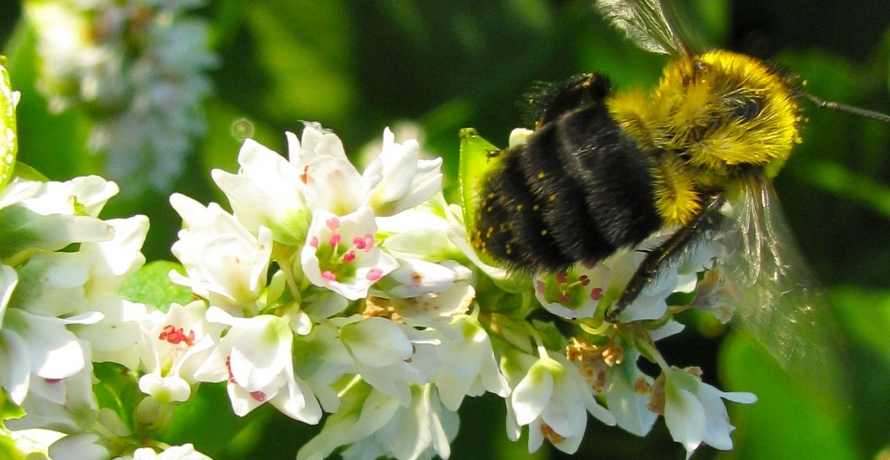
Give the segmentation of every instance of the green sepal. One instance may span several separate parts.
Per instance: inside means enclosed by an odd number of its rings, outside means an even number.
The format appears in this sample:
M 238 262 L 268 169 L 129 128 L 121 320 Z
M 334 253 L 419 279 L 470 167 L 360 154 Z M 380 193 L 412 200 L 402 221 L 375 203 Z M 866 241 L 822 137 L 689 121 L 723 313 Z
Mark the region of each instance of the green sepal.
M 474 128 L 465 128 L 460 131 L 460 152 L 459 179 L 460 197 L 464 220 L 468 232 L 476 228 L 476 218 L 477 198 L 482 186 L 483 181 L 488 172 L 499 163 L 501 156 L 495 156 L 490 153 L 501 150 L 480 136 Z

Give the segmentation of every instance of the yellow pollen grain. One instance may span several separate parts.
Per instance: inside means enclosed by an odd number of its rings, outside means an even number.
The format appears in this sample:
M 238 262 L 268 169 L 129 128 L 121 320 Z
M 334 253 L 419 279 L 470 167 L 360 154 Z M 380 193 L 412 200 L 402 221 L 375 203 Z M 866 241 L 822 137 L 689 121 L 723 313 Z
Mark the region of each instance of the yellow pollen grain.
M 537 178 L 539 180 L 543 179 L 545 177 L 545 173 L 543 171 L 538 173 Z
M 523 208 L 523 206 L 524 205 L 520 204 L 518 205 L 517 205 L 515 209 L 516 209 L 517 212 L 521 212 Z
M 545 230 L 542 230 L 540 233 L 541 236 L 545 236 L 549 233 L 548 232 L 545 228 Z
M 557 196 L 556 194 L 552 194 L 551 196 L 550 194 L 549 200 L 550 202 L 554 202 L 557 198 Z

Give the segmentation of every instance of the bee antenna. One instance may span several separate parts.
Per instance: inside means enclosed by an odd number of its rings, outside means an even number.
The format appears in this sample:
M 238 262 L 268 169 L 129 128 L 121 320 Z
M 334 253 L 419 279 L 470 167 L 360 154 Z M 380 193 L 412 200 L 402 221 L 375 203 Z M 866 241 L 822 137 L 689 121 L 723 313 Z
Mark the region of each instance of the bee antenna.
M 800 91 L 800 94 L 815 105 L 821 108 L 825 108 L 871 119 L 886 123 L 890 123 L 890 115 L 853 106 L 836 102 L 826 101 L 809 93 Z

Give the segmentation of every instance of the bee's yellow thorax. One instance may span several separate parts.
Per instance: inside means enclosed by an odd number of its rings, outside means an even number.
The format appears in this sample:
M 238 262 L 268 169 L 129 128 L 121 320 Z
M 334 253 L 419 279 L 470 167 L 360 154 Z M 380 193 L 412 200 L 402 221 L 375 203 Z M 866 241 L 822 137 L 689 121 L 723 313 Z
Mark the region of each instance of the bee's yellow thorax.
M 667 224 L 684 225 L 700 210 L 702 191 L 725 188 L 736 175 L 735 171 L 742 167 L 759 169 L 768 177 L 774 175 L 789 156 L 792 146 L 799 141 L 798 124 L 801 119 L 791 86 L 791 80 L 758 60 L 741 54 L 718 50 L 680 59 L 668 65 L 657 88 L 649 96 L 640 92 L 618 93 L 609 98 L 608 103 L 611 114 L 630 138 L 652 158 L 653 172 L 657 209 Z

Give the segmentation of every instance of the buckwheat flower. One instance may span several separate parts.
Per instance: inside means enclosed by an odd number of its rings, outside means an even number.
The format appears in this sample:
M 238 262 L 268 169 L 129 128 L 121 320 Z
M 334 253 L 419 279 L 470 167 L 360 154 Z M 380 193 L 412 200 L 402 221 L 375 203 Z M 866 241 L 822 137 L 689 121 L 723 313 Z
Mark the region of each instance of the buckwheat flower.
M 324 130 L 318 124 L 306 123 L 302 135 L 302 141 L 291 133 L 286 133 L 288 139 L 289 161 L 300 173 L 300 181 L 307 203 L 312 210 L 324 210 L 339 216 L 352 213 L 368 202 L 370 186 L 346 156 L 341 140 L 335 134 Z
M 31 361 L 37 370 L 32 372 L 29 381 L 28 395 L 19 406 L 27 413 L 23 418 L 5 421 L 6 426 L 14 430 L 41 428 L 68 433 L 80 432 L 90 428 L 97 419 L 99 410 L 92 387 L 92 364 L 89 360 L 90 354 L 89 344 L 82 340 L 71 346 L 69 340 L 61 340 L 41 334 L 32 340 L 26 339 L 27 346 L 37 359 L 44 358 L 38 352 L 57 347 L 61 341 L 68 345 L 68 350 L 51 350 L 45 357 L 54 361 L 44 363 Z M 42 350 L 34 346 L 35 340 L 42 340 L 47 342 Z M 73 363 L 60 363 L 60 359 L 70 359 Z M 45 377 L 47 375 L 54 376 L 65 375 L 60 378 Z M 61 333 L 61 328 L 51 332 Z
M 376 214 L 382 216 L 393 215 L 421 204 L 442 189 L 441 158 L 429 160 L 419 159 L 419 145 L 416 140 L 411 139 L 402 144 L 396 143 L 392 131 L 386 127 L 383 136 L 383 145 L 379 156 L 367 166 L 362 176 L 372 187 L 369 204 Z
M 351 322 L 341 327 L 339 337 L 355 362 L 356 368 L 363 380 L 379 391 L 397 400 L 405 406 L 409 406 L 411 399 L 409 383 L 426 384 L 426 377 L 418 368 L 412 357 L 417 346 L 410 336 L 414 329 L 383 318 L 372 317 L 363 320 L 345 319 Z
M 340 217 L 323 210 L 315 211 L 308 235 L 308 243 L 303 247 L 300 258 L 302 269 L 306 277 L 312 284 L 329 289 L 351 300 L 361 299 L 367 295 L 368 289 L 382 278 L 397 268 L 397 261 L 379 249 L 374 237 L 377 230 L 373 212 L 368 207 L 363 207 L 354 213 Z
M 294 373 L 293 352 L 293 334 L 286 318 L 269 315 L 262 315 L 250 318 L 236 318 L 216 307 L 209 307 L 206 317 L 208 321 L 231 326 L 207 359 L 195 372 L 195 378 L 200 381 L 215 382 L 226 381 L 228 392 L 234 412 L 242 417 L 263 403 L 268 402 L 289 417 L 311 424 L 317 423 L 321 416 L 321 408 L 307 384 Z
M 247 139 L 242 146 L 237 159 L 241 167 L 237 175 L 220 170 L 212 170 L 212 176 L 216 184 L 226 195 L 237 219 L 252 232 L 256 233 L 261 226 L 271 229 L 273 240 L 295 247 L 304 243 L 311 217 L 300 188 L 301 182 L 300 171 L 280 155 L 251 139 Z
M 576 364 L 539 347 L 539 359 L 515 350 L 504 356 L 501 366 L 509 381 L 516 382 L 507 404 L 508 412 L 508 435 L 513 441 L 519 438 L 521 426 L 529 426 L 529 452 L 537 452 L 546 437 L 557 449 L 570 454 L 576 451 L 586 430 L 588 412 L 606 425 L 615 425 L 615 416 L 596 402 L 587 383 Z
M 418 259 L 433 262 L 437 262 L 461 257 L 461 250 L 450 241 L 447 235 L 449 224 L 448 220 L 441 215 L 437 214 L 438 209 L 422 209 L 416 208 L 403 211 L 393 216 L 385 217 L 378 216 L 376 220 L 379 227 L 378 232 L 387 236 L 381 245 L 387 252 L 397 258 L 408 259 Z M 443 212 L 448 212 L 446 208 Z
M 301 448 L 297 456 L 297 460 L 321 460 L 327 457 L 340 446 L 352 445 L 341 454 L 348 459 L 374 459 L 385 456 L 401 460 L 430 459 L 437 455 L 442 458 L 450 457 L 450 442 L 456 435 L 459 422 L 456 413 L 443 408 L 436 395 L 435 389 L 431 385 L 411 386 L 410 404 L 406 406 L 396 399 L 380 392 L 363 382 L 358 381 L 347 388 L 343 393 L 343 403 L 338 411 L 327 419 L 321 432 Z
M 132 457 L 128 456 L 124 457 L 117 457 L 115 460 L 182 460 L 211 460 L 209 457 L 197 451 L 191 443 L 189 443 L 179 446 L 171 446 L 158 453 L 151 448 L 144 447 L 135 450 Z
M 640 370 L 637 364 L 639 353 L 632 349 L 627 349 L 624 353 L 621 362 L 605 368 L 605 379 L 607 383 L 602 393 L 610 410 L 616 417 L 617 425 L 626 431 L 638 436 L 645 436 L 651 429 L 657 418 L 657 414 L 648 409 L 651 388 L 654 380 Z
M 732 450 L 732 441 L 729 435 L 735 429 L 730 423 L 723 399 L 748 405 L 757 401 L 755 394 L 744 392 L 723 392 L 701 381 L 701 371 L 697 368 L 680 369 L 673 367 L 665 370 L 655 383 L 649 409 L 662 414 L 673 439 L 683 445 L 687 452 L 687 460 L 699 445 L 704 443 L 720 450 Z
M 473 315 L 456 315 L 448 326 L 448 330 L 458 334 L 444 334 L 441 344 L 435 348 L 439 361 L 439 365 L 431 380 L 435 385 L 442 403 L 448 410 L 456 412 L 466 396 L 479 396 L 487 391 L 505 398 L 510 394 L 510 388 L 505 378 L 500 372 L 488 333 Z
M 399 262 L 400 266 L 389 275 L 381 286 L 385 292 L 386 300 L 392 308 L 406 323 L 415 327 L 430 327 L 445 326 L 455 315 L 466 313 L 475 297 L 475 290 L 471 283 L 473 275 L 471 270 L 455 261 L 447 260 L 437 264 L 415 259 L 404 259 Z
M 667 297 L 677 289 L 678 277 L 676 268 L 667 267 L 658 274 L 653 281 L 647 284 L 635 300 L 625 308 L 618 318 L 619 322 L 628 322 L 642 320 L 659 319 L 663 317 L 667 311 Z M 646 253 L 640 250 L 629 250 L 619 252 L 602 262 L 611 270 L 611 276 L 608 286 L 604 289 L 611 299 L 616 299 L 620 296 L 628 282 L 634 275 L 641 262 L 645 259 Z M 649 247 L 645 242 L 637 248 L 645 248 Z
M 170 198 L 171 205 L 182 217 L 187 228 L 179 231 L 179 240 L 173 244 L 171 251 L 184 266 L 187 276 L 183 276 L 173 271 L 169 275 L 174 282 L 191 288 L 195 294 L 208 300 L 210 304 L 236 312 L 246 311 L 251 312 L 256 309 L 256 301 L 265 287 L 272 248 L 272 235 L 268 228 L 261 226 L 255 236 L 230 214 L 224 211 L 215 202 L 206 207 L 196 201 L 181 194 L 173 194 Z
M 412 399 L 410 407 L 398 406 L 387 423 L 373 433 L 351 444 L 341 455 L 345 460 L 371 460 L 383 457 L 394 458 L 400 460 L 431 459 L 437 456 L 447 460 L 450 456 L 450 443 L 455 437 L 458 431 L 459 420 L 457 414 L 442 407 L 433 385 L 411 386 Z
M 221 325 L 207 322 L 205 318 L 207 307 L 203 301 L 195 301 L 185 306 L 173 303 L 165 314 L 159 311 L 154 311 L 150 319 L 141 323 L 142 338 L 140 342 L 141 346 L 142 361 L 145 372 L 139 379 L 139 389 L 161 403 L 182 402 L 188 399 L 191 393 L 191 384 L 196 382 L 194 375 L 200 365 L 206 361 L 221 332 Z
M 610 270 L 602 264 L 597 264 L 592 266 L 579 266 L 574 269 L 554 274 L 539 273 L 534 278 L 535 295 L 542 306 L 552 314 L 568 319 L 590 318 L 595 314 L 605 291 L 608 286 L 610 277 Z

